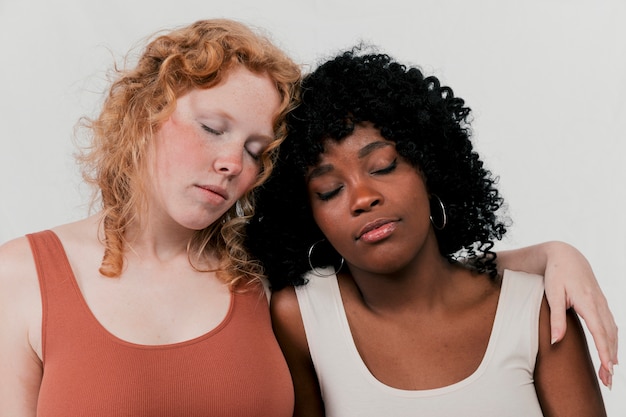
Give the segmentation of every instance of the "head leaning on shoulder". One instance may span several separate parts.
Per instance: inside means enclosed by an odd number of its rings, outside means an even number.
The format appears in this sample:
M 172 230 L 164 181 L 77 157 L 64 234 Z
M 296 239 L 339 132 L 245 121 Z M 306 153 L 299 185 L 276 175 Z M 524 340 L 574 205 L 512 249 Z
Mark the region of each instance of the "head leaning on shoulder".
M 260 167 L 256 185 L 262 183 L 271 172 L 277 147 L 286 136 L 285 115 L 293 106 L 300 77 L 299 67 L 267 38 L 239 22 L 224 19 L 198 21 L 190 25 L 165 33 L 158 34 L 145 48 L 134 67 L 116 71 L 116 78 L 112 84 L 98 118 L 84 122 L 91 131 L 91 144 L 79 158 L 85 179 L 95 187 L 101 199 L 104 213 L 104 230 L 106 251 L 100 272 L 107 276 L 119 276 L 123 265 L 124 231 L 128 224 L 139 217 L 145 208 L 145 178 L 148 150 L 155 134 L 176 108 L 177 99 L 195 89 L 208 89 L 219 84 L 233 68 L 242 67 L 254 73 L 269 76 L 280 96 L 280 104 L 274 119 L 275 139 L 260 157 Z M 237 223 L 235 229 L 240 230 L 244 226 L 237 221 L 236 209 L 232 207 L 220 219 L 204 230 L 199 231 L 191 247 L 197 251 L 208 245 L 225 247 L 224 238 L 220 237 L 219 230 L 233 220 Z M 252 208 L 250 196 L 247 192 L 240 200 L 240 205 L 250 216 Z
M 258 211 L 250 229 L 250 245 L 263 262 L 275 288 L 305 283 L 301 275 L 311 268 L 306 255 L 310 246 L 324 236 L 313 220 L 304 179 L 311 168 L 317 165 L 329 142 L 341 142 L 351 135 L 356 127 L 372 125 L 383 139 L 393 142 L 399 155 L 421 173 L 429 194 L 438 196 L 445 205 L 448 224 L 441 230 L 435 230 L 440 253 L 451 261 L 459 250 L 467 250 L 474 257 L 477 269 L 495 274 L 495 268 L 489 254 L 493 239 L 499 239 L 505 232 L 504 225 L 495 213 L 502 203 L 493 178 L 474 151 L 470 139 L 469 110 L 462 99 L 454 96 L 452 89 L 441 85 L 436 77 L 424 75 L 419 69 L 401 64 L 384 54 L 361 52 L 361 47 L 355 47 L 322 64 L 303 79 L 301 104 L 288 115 L 289 135 L 281 147 L 279 160 L 272 178 L 258 190 Z M 321 264 L 337 265 L 338 254 L 329 253 Z M 279 249 L 269 242 L 274 236 Z

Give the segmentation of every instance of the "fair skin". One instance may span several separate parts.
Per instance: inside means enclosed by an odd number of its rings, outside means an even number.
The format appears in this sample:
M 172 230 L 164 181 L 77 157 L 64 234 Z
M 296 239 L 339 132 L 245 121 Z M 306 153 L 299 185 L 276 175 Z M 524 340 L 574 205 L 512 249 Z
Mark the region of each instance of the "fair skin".
M 187 243 L 195 230 L 203 229 L 218 219 L 255 183 L 260 168 L 258 156 L 274 138 L 273 119 L 280 105 L 279 93 L 268 76 L 255 74 L 241 67 L 234 67 L 221 83 L 209 89 L 193 90 L 178 98 L 176 109 L 154 136 L 146 160 L 146 211 L 126 230 L 129 247 L 125 254 L 125 266 L 120 278 L 106 278 L 98 273 L 104 250 L 101 240 L 101 214 L 83 220 L 54 228 L 63 245 L 84 298 L 96 318 L 109 333 L 128 342 L 143 345 L 165 345 L 195 338 L 215 328 L 225 317 L 231 301 L 230 291 L 213 273 L 199 272 L 190 266 L 187 253 Z M 7 243 L 0 248 L 0 332 L 1 416 L 34 417 L 42 375 L 41 300 L 37 274 L 28 242 L 24 237 Z M 206 267 L 216 266 L 216 257 L 209 257 Z
M 319 164 L 308 172 L 307 185 L 314 219 L 330 243 L 345 258 L 346 266 L 338 276 L 339 287 L 353 338 L 362 360 L 377 379 L 388 386 L 406 390 L 424 390 L 447 386 L 465 379 L 477 369 L 487 348 L 500 291 L 499 283 L 484 275 L 476 276 L 466 269 L 449 263 L 440 255 L 435 234 L 429 219 L 429 196 L 422 174 L 397 154 L 394 144 L 382 138 L 374 128 L 367 125 L 359 127 L 341 143 L 328 141 Z M 535 371 L 535 388 L 545 416 L 605 416 L 601 395 L 581 328 L 574 313 L 567 315 L 568 332 L 558 345 L 551 344 L 548 306 L 544 299 L 540 314 L 539 351 Z M 272 313 L 275 330 L 289 364 L 294 379 L 297 416 L 324 416 L 317 377 L 313 368 L 294 289 L 278 292 L 272 299 Z

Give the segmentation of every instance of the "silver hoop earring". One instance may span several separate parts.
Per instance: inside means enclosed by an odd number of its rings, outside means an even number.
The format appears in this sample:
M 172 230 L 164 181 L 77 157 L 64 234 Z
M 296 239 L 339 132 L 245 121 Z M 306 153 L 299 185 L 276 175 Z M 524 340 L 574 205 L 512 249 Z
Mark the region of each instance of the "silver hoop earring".
M 439 207 L 441 211 L 441 224 L 436 224 L 433 218 L 432 214 L 429 216 L 431 223 L 435 229 L 440 230 L 444 229 L 447 224 L 447 216 L 446 209 L 441 199 L 435 194 L 431 194 L 431 196 L 435 198 L 438 202 Z M 431 200 L 431 214 L 433 209 L 432 199 Z
M 308 256 L 308 262 L 312 272 L 316 275 L 322 277 L 327 277 L 331 276 L 340 271 L 344 264 L 344 259 L 342 256 L 341 259 L 340 264 L 338 268 L 334 271 L 328 274 L 320 273 L 320 271 L 315 267 L 314 267 L 311 259 L 315 246 L 319 243 L 323 242 L 326 239 L 321 239 L 311 245 L 308 251 L 307 258 Z

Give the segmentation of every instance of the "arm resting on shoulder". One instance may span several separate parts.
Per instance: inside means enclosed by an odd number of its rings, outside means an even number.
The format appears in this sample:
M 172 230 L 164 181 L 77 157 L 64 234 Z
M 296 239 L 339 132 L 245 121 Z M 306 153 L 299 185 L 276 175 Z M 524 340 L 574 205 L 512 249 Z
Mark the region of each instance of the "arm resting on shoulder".
M 611 311 L 588 261 L 577 249 L 566 243 L 553 241 L 514 250 L 497 252 L 498 269 L 501 274 L 503 269 L 518 270 L 545 276 L 546 297 L 550 306 L 551 340 L 555 344 L 563 339 L 567 329 L 566 310 L 573 307 L 584 320 L 593 338 L 600 357 L 601 364 L 598 374 L 604 385 L 610 386 L 612 382 L 613 366 L 618 363 L 618 330 Z

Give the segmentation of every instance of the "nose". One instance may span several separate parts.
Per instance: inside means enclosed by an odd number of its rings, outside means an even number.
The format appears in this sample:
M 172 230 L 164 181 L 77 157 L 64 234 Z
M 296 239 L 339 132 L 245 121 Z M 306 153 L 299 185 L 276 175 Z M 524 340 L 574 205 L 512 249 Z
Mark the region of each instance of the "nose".
M 364 183 L 360 183 L 353 187 L 351 198 L 351 211 L 353 215 L 358 215 L 369 211 L 376 206 L 381 204 L 384 200 L 383 194 L 376 188 Z
M 235 176 L 240 174 L 243 168 L 243 159 L 245 151 L 243 145 L 233 143 L 229 144 L 222 142 L 217 150 L 214 162 L 214 168 L 216 172 L 228 176 Z

